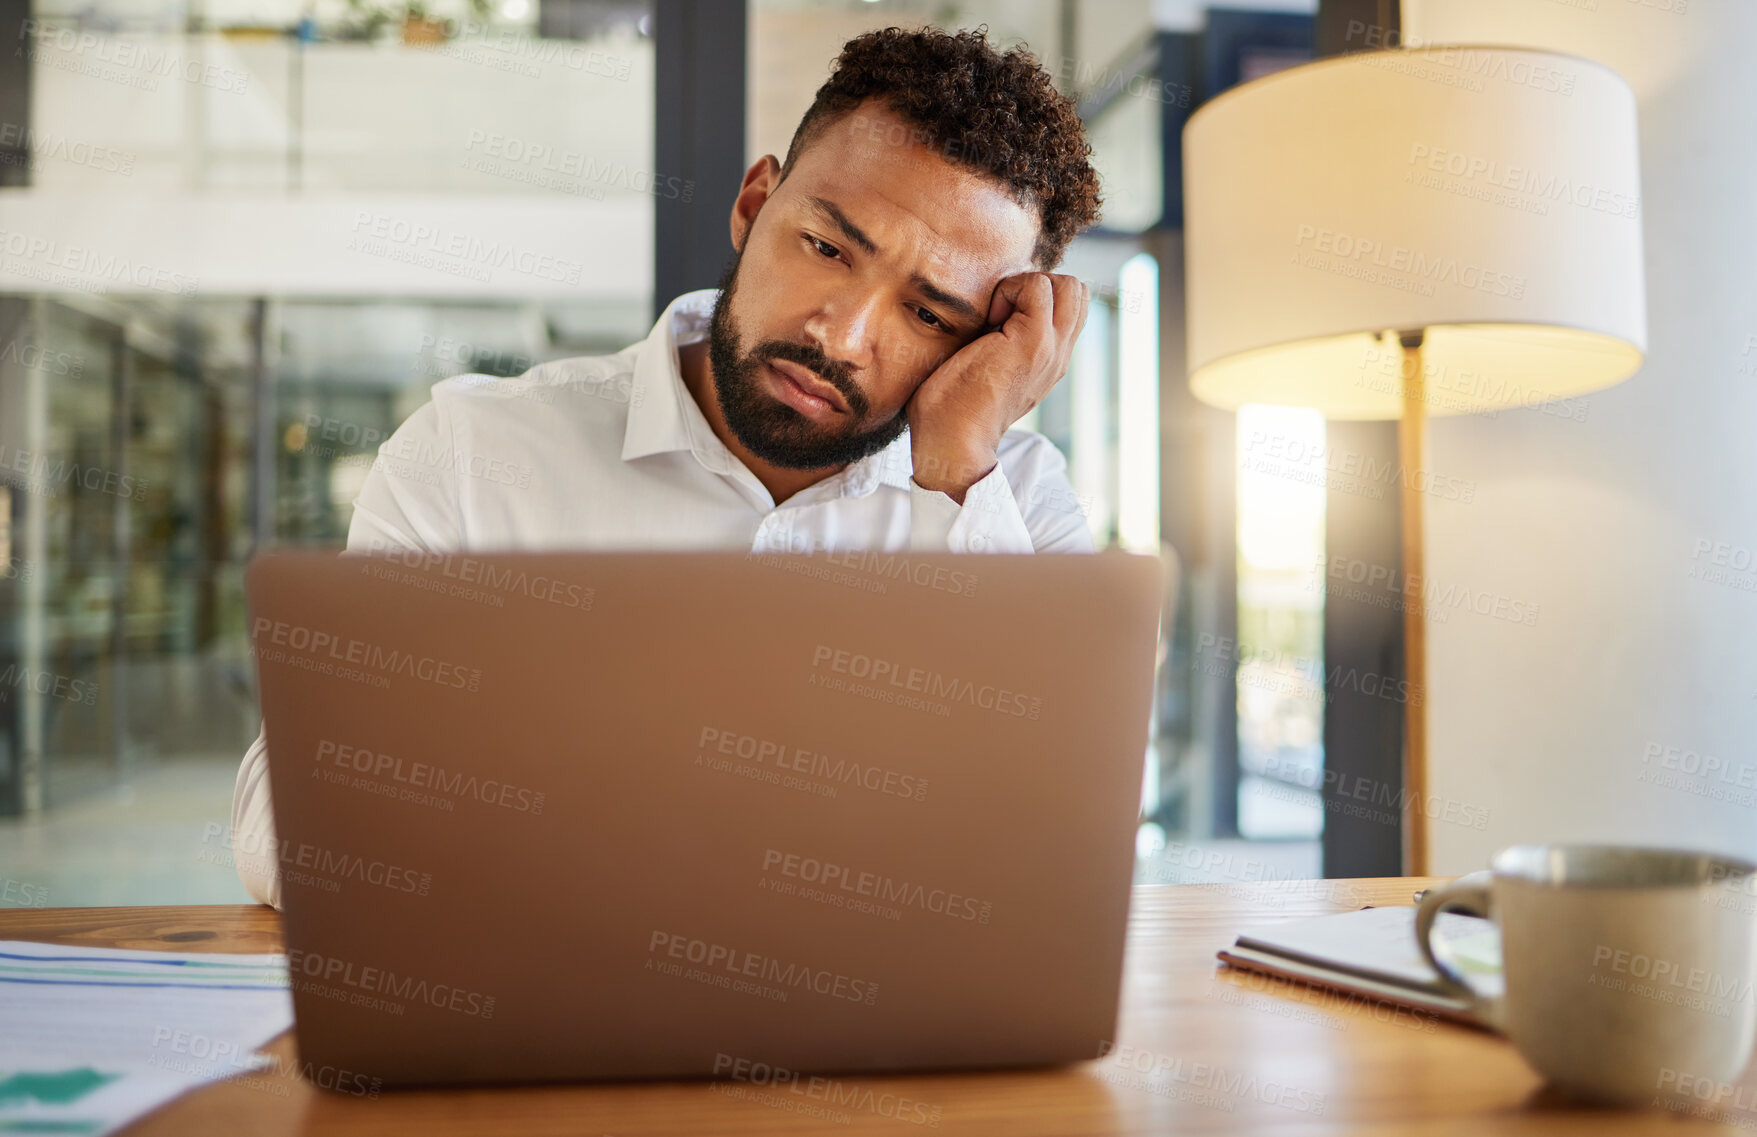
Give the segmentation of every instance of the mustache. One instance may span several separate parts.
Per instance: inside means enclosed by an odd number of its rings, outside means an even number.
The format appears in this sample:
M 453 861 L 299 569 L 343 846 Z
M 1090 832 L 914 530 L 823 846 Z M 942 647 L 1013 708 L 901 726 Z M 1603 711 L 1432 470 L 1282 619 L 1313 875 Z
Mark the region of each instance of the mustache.
M 767 340 L 756 346 L 751 353 L 752 358 L 763 360 L 781 360 L 803 367 L 835 388 L 843 396 L 857 421 L 865 418 L 870 406 L 864 394 L 851 379 L 852 367 L 845 363 L 829 359 L 821 350 L 811 345 L 781 340 Z

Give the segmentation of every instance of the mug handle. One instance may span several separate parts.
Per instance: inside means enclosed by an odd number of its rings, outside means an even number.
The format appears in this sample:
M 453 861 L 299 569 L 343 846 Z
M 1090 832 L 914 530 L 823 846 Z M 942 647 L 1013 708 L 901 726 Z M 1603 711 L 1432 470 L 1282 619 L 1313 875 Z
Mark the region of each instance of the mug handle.
M 1415 918 L 1415 937 L 1422 955 L 1441 977 L 1446 993 L 1465 1001 L 1470 1014 L 1495 1031 L 1504 1032 L 1504 996 L 1487 995 L 1472 985 L 1469 979 L 1436 951 L 1432 941 L 1434 925 L 1441 913 L 1455 909 L 1491 920 L 1490 897 L 1491 872 L 1482 871 L 1464 875 L 1448 883 L 1428 890 L 1422 899 Z

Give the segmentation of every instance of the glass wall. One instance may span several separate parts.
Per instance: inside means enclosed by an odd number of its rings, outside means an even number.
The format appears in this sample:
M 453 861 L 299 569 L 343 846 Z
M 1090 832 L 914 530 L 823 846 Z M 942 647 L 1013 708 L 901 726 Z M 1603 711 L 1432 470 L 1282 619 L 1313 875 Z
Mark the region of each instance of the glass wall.
M 375 449 L 443 378 L 466 372 L 513 376 L 546 359 L 621 350 L 650 328 L 652 201 L 671 184 L 652 168 L 653 58 L 649 5 L 618 0 L 440 0 L 423 6 L 362 0 L 143 5 L 117 0 L 38 0 L 5 66 L 28 71 L 28 123 L 10 132 L 0 207 L 0 681 L 0 869 L 55 904 L 243 900 L 222 841 L 234 773 L 260 722 L 245 626 L 242 569 L 253 551 L 273 545 L 340 546 Z M 509 233 L 515 246 L 568 267 L 549 273 L 504 270 L 492 243 Z M 0 108 L 0 119 L 20 123 L 24 105 Z

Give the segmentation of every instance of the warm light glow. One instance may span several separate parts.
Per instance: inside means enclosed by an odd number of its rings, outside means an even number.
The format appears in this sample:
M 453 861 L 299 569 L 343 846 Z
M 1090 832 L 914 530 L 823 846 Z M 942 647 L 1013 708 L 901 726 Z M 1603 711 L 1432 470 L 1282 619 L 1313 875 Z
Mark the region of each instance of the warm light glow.
M 1327 424 L 1318 411 L 1252 404 L 1240 407 L 1237 418 L 1238 628 L 1236 650 L 1239 757 L 1238 824 L 1241 835 L 1253 839 L 1318 837 L 1323 829 L 1323 809 L 1315 787 L 1321 784 L 1324 756 L 1323 594 L 1318 566 L 1325 550 L 1326 482 L 1335 463 L 1327 448 Z
M 1643 354 L 1632 345 L 1614 337 L 1566 328 L 1513 325 L 1436 326 L 1427 329 L 1423 346 L 1424 406 L 1431 417 L 1515 409 L 1519 407 L 1572 405 L 1584 394 L 1621 381 L 1640 367 Z M 1321 408 L 1328 417 L 1351 420 L 1395 420 L 1401 416 L 1404 361 L 1397 341 L 1382 334 L 1358 333 L 1278 345 L 1223 358 L 1198 369 L 1190 379 L 1192 391 L 1200 400 L 1228 410 L 1252 403 Z
M 1237 525 L 1242 570 L 1310 573 L 1323 549 L 1326 491 L 1325 420 L 1316 410 L 1247 404 L 1237 414 L 1238 492 Z
M 1119 274 L 1119 294 L 1126 299 L 1118 314 L 1118 455 L 1119 473 L 1117 499 L 1118 542 L 1126 550 L 1157 553 L 1159 545 L 1159 386 L 1158 265 L 1152 256 L 1141 252 L 1124 263 Z

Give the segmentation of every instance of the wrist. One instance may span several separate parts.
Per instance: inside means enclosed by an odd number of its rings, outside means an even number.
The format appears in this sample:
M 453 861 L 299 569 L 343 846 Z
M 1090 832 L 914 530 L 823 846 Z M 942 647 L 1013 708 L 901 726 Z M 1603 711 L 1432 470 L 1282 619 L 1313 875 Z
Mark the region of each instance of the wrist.
M 971 486 L 989 474 L 999 464 L 996 448 L 979 446 L 937 447 L 918 443 L 912 447 L 913 479 L 916 484 L 927 490 L 945 493 L 960 505 Z

